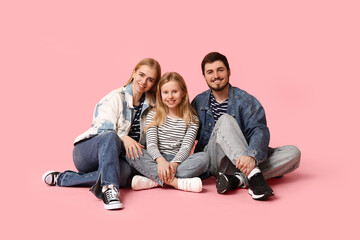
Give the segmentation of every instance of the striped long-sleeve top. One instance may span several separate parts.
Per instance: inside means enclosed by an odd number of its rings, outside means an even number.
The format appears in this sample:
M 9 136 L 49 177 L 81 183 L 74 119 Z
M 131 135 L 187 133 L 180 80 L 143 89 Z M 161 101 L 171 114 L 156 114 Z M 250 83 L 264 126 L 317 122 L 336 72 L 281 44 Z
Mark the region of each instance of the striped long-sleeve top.
M 199 127 L 198 123 L 191 122 L 186 126 L 184 119 L 174 119 L 166 115 L 166 122 L 158 127 L 154 126 L 148 129 L 146 133 L 147 151 L 154 160 L 155 160 L 163 154 L 169 154 L 175 156 L 172 162 L 178 162 L 180 163 L 186 159 L 189 155 L 196 138 L 197 132 Z M 152 122 L 155 116 L 155 111 L 152 111 L 147 115 L 146 122 L 147 127 Z M 195 115 L 194 117 L 198 119 Z

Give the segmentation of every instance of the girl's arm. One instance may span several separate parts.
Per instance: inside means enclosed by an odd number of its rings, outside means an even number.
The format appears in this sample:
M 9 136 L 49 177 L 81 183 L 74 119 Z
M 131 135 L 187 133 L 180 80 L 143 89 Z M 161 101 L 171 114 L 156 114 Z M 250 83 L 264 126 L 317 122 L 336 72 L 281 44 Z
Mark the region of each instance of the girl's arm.
M 152 126 L 154 127 L 149 128 L 146 133 L 146 139 L 147 151 L 152 158 L 157 162 L 158 166 L 158 174 L 162 182 L 167 183 L 172 179 L 174 178 L 174 174 L 172 170 L 171 172 L 170 164 L 161 154 L 158 147 L 158 131 L 156 126 Z M 146 119 L 146 126 L 149 126 L 152 122 L 154 118 L 156 112 L 152 111 L 148 113 L 148 115 Z
M 179 150 L 172 161 L 170 161 L 176 163 L 174 162 L 180 163 L 186 159 L 189 155 L 194 144 L 196 138 L 197 132 L 199 128 L 199 124 L 197 123 L 191 122 L 188 127 L 180 148 Z
M 146 141 L 147 151 L 151 157 L 155 160 L 160 157 L 162 156 L 159 150 L 158 145 L 158 134 L 157 127 L 155 126 L 151 127 L 146 131 Z M 146 119 L 146 127 L 150 125 L 152 122 L 155 116 L 155 112 L 154 111 L 150 111 L 147 116 Z

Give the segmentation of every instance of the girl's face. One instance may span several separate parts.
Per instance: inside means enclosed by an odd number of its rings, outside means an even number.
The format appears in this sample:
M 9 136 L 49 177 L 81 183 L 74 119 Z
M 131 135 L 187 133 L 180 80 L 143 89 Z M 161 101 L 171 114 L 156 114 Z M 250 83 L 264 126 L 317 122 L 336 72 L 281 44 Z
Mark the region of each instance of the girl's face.
M 161 87 L 161 92 L 162 102 L 167 106 L 169 110 L 176 110 L 179 104 L 181 103 L 182 99 L 185 95 L 184 91 L 183 91 L 177 81 L 170 81 L 166 83 Z
M 132 76 L 133 80 L 133 93 L 141 94 L 141 95 L 145 92 L 149 91 L 153 86 L 155 84 L 155 80 L 157 76 L 157 74 L 156 69 L 146 65 L 141 65 L 137 70 L 133 72 Z

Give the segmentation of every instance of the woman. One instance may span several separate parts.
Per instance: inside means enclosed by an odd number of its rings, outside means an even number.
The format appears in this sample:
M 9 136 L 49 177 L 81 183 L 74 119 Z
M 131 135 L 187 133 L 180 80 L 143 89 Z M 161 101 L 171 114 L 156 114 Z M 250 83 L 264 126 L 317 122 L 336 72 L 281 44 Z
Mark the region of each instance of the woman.
M 69 171 L 61 172 L 53 171 L 49 171 L 43 174 L 42 178 L 45 183 L 51 186 L 62 186 L 66 187 L 77 186 L 92 186 L 91 191 L 99 198 L 103 200 L 105 209 L 115 209 L 124 208 L 119 198 L 119 187 L 126 186 L 131 173 L 131 168 L 124 159 L 126 153 L 128 157 L 139 157 L 145 144 L 145 136 L 144 132 L 146 115 L 149 110 L 154 106 L 157 86 L 158 81 L 161 75 L 161 69 L 159 63 L 155 60 L 151 58 L 145 58 L 136 65 L 129 80 L 125 86 L 115 90 L 108 94 L 96 105 L 91 128 L 76 138 L 74 142 L 73 159 L 75 166 L 79 172 Z

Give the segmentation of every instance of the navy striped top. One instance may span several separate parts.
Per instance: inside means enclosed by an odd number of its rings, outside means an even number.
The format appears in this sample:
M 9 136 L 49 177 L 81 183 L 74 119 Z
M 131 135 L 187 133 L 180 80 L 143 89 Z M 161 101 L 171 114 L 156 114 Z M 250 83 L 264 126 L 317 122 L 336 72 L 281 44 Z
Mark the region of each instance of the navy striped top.
M 134 140 L 138 142 L 140 138 L 140 116 L 142 111 L 142 107 L 145 99 L 145 95 L 143 95 L 138 106 L 134 106 L 134 116 L 129 134 L 127 135 L 129 136 L 134 139 Z
M 221 103 L 218 103 L 212 93 L 211 91 L 210 98 L 210 106 L 214 117 L 215 125 L 217 121 L 224 113 L 227 113 L 228 103 L 228 99 Z

